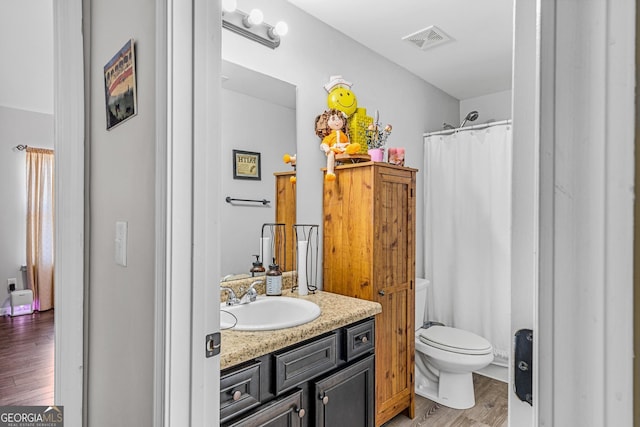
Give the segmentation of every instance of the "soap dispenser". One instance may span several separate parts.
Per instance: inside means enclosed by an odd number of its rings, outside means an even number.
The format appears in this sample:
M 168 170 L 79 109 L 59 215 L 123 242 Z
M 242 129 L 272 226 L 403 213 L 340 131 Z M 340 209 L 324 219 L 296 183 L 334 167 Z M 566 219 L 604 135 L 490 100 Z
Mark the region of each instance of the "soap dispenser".
M 266 296 L 277 296 L 282 295 L 282 273 L 280 270 L 279 265 L 275 263 L 275 258 L 273 258 L 273 263 L 269 267 L 269 269 L 266 274 Z
M 252 255 L 256 257 L 256 261 L 253 262 L 250 271 L 252 277 L 263 276 L 265 273 L 265 269 L 262 263 L 259 259 L 260 254 L 256 255 Z

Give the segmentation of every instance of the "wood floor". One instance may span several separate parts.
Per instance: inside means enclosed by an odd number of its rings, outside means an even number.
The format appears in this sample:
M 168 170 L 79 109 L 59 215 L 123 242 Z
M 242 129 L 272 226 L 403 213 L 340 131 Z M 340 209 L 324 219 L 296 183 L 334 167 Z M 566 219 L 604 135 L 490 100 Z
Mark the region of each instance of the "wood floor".
M 50 405 L 54 404 L 54 309 L 48 311 L 14 317 L 6 316 L 0 317 L 0 406 Z
M 416 395 L 415 416 L 413 420 L 401 414 L 386 423 L 383 427 L 426 427 L 430 426 L 439 427 L 505 427 L 509 424 L 507 420 L 508 396 L 508 384 L 485 376 L 473 374 L 476 404 L 473 408 L 462 410 L 452 409 L 438 404 L 420 396 Z

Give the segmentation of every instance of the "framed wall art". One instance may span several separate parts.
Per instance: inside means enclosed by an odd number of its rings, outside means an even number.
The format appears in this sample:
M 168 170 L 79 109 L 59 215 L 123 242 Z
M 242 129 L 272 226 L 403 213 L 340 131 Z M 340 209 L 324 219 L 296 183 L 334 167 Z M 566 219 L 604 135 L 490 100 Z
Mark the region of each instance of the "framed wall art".
M 261 180 L 261 162 L 260 153 L 238 150 L 233 150 L 233 178 L 238 179 Z
M 134 40 L 130 39 L 113 57 L 104 67 L 105 94 L 106 108 L 106 129 L 108 130 L 134 116 L 137 114 L 137 102 L 135 64 Z

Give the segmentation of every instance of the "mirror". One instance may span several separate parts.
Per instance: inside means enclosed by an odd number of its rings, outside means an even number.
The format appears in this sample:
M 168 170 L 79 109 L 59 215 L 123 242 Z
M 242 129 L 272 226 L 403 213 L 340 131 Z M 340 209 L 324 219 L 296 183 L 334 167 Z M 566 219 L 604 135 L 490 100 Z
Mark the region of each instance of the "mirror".
M 249 200 L 223 203 L 221 210 L 221 223 L 225 225 L 221 232 L 221 262 L 223 276 L 236 276 L 249 273 L 256 254 L 260 254 L 260 241 L 262 224 L 276 222 L 276 178 L 273 173 L 293 171 L 293 167 L 283 162 L 283 154 L 296 154 L 296 86 L 224 60 L 222 64 L 221 100 L 222 110 L 222 193 L 225 198 Z M 259 179 L 250 179 L 235 177 L 233 149 L 260 154 Z M 261 200 L 268 200 L 264 205 Z

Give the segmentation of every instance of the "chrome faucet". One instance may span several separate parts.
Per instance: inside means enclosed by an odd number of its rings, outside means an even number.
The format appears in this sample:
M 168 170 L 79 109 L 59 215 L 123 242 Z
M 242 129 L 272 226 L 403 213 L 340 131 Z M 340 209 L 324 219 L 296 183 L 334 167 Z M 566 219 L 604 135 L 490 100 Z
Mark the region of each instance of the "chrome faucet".
M 241 303 L 240 302 L 240 301 L 237 297 L 234 291 L 229 287 L 220 287 L 221 292 L 222 291 L 227 291 L 228 295 L 227 302 L 226 300 L 226 305 L 230 306 Z
M 262 283 L 262 280 L 257 280 L 252 283 L 249 287 L 245 294 L 243 295 L 239 301 L 239 304 L 247 304 L 256 300 L 258 294 L 254 287 L 256 285 Z

